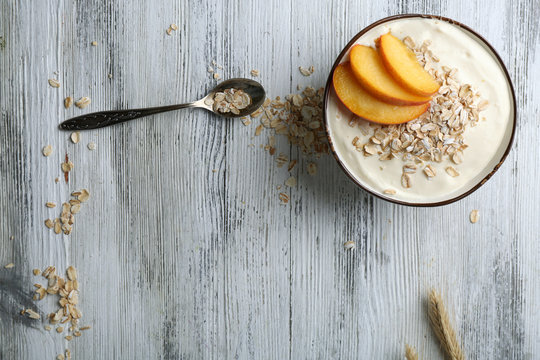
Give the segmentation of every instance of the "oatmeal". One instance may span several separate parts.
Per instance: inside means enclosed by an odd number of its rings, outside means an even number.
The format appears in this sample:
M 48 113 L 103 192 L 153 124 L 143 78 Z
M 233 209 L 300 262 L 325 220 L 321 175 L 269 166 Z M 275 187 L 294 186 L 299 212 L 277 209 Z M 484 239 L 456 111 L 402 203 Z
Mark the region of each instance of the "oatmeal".
M 370 136 L 366 143 L 362 143 L 357 136 L 353 140 L 352 145 L 365 156 L 378 156 L 380 161 L 385 161 L 397 158 L 406 163 L 403 167 L 403 175 L 416 173 L 417 167 L 421 167 L 423 172 L 428 179 L 435 178 L 437 173 L 430 162 L 440 163 L 446 158 L 457 164 L 461 164 L 463 160 L 463 152 L 468 146 L 464 139 L 464 135 L 468 127 L 476 126 L 480 118 L 480 112 L 484 110 L 488 104 L 470 84 L 461 84 L 457 77 L 458 69 L 445 66 L 437 66 L 440 60 L 429 48 L 431 41 L 424 41 L 421 46 L 416 46 L 414 40 L 410 37 L 405 37 L 403 41 L 414 53 L 425 70 L 435 77 L 441 86 L 431 101 L 430 110 L 421 115 L 418 119 L 399 125 L 385 125 L 371 124 L 352 118 L 349 124 L 352 128 L 358 124 L 363 135 Z M 406 189 L 412 187 L 411 176 L 402 176 L 402 187 Z M 451 166 L 446 168 L 446 174 L 452 177 L 459 176 L 459 172 Z

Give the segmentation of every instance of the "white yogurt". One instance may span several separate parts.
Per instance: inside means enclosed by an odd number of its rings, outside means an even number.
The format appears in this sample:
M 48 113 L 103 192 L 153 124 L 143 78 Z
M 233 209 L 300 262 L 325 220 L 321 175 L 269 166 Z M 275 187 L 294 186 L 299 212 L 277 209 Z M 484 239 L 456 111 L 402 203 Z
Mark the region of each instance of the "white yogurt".
M 406 189 L 401 186 L 402 167 L 404 163 L 400 158 L 387 161 L 380 161 L 377 156 L 366 157 L 355 149 L 351 141 L 357 136 L 365 143 L 369 137 L 363 135 L 358 127 L 353 128 L 347 123 L 354 115 L 343 106 L 332 90 L 327 107 L 329 131 L 335 150 L 347 169 L 363 186 L 384 197 L 411 203 L 432 203 L 452 199 L 466 192 L 476 185 L 493 170 L 502 157 L 510 141 L 514 120 L 514 105 L 510 86 L 502 68 L 491 50 L 473 34 L 456 26 L 441 20 L 416 18 L 405 18 L 386 22 L 370 30 L 358 39 L 356 44 L 374 46 L 374 40 L 389 31 L 400 39 L 409 36 L 419 45 L 425 40 L 432 40 L 429 48 L 440 60 L 439 64 L 458 69 L 457 78 L 463 84 L 469 84 L 480 92 L 482 98 L 489 101 L 488 107 L 480 113 L 480 119 L 475 127 L 468 127 L 464 135 L 464 142 L 470 146 L 463 153 L 463 162 L 459 166 L 446 159 L 440 163 L 431 163 L 438 175 L 429 180 L 421 170 L 411 175 L 413 187 Z M 461 174 L 456 177 L 449 176 L 445 171 L 447 166 L 452 166 Z M 394 195 L 387 195 L 382 192 L 386 189 L 393 189 L 398 192 Z M 348 61 L 348 53 L 342 61 Z

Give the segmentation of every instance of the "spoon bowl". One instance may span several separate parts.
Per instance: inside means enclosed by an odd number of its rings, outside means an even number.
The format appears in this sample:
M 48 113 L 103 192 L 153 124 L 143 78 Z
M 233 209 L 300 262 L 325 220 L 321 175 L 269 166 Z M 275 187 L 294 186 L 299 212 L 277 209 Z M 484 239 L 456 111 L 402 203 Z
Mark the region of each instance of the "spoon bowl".
M 233 88 L 237 90 L 242 90 L 248 94 L 251 98 L 251 103 L 245 108 L 240 110 L 238 115 L 231 112 L 223 113 L 214 110 L 211 105 L 205 105 L 204 107 L 210 111 L 214 112 L 214 113 L 224 117 L 228 117 L 232 118 L 241 117 L 251 114 L 261 106 L 265 100 L 266 96 L 265 91 L 261 84 L 251 79 L 239 78 L 234 78 L 222 82 L 215 87 L 202 101 L 203 102 L 208 99 L 212 99 L 216 93 L 225 91 L 227 89 Z
M 210 93 L 203 98 L 197 101 L 189 103 L 148 108 L 106 111 L 90 113 L 66 120 L 59 125 L 60 130 L 87 130 L 100 128 L 151 115 L 186 108 L 203 108 L 220 116 L 230 118 L 242 117 L 251 114 L 263 104 L 266 96 L 265 91 L 262 85 L 254 80 L 242 78 L 235 78 L 224 81 L 216 86 Z M 231 89 L 242 90 L 250 96 L 252 102 L 245 108 L 240 110 L 237 115 L 231 112 L 223 113 L 214 110 L 212 106 L 207 104 L 208 100 L 213 98 L 217 92 L 222 92 L 227 89 Z

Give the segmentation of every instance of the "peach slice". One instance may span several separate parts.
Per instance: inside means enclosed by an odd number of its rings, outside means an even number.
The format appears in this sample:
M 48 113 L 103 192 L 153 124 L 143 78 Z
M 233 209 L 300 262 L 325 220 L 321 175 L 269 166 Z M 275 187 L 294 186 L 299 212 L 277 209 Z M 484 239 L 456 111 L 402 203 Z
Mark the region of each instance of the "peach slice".
M 439 83 L 421 66 L 413 52 L 400 40 L 390 33 L 380 36 L 380 51 L 383 62 L 388 71 L 395 80 L 401 85 L 413 93 L 423 96 L 429 96 L 435 93 L 440 87 Z
M 350 61 L 352 69 L 357 79 L 364 88 L 375 97 L 384 102 L 396 105 L 418 105 L 423 104 L 431 100 L 431 98 L 417 95 L 411 93 L 398 84 L 387 71 L 377 51 L 371 47 L 360 45 L 356 45 L 351 49 L 350 56 Z
M 400 124 L 415 119 L 423 113 L 429 108 L 429 102 L 421 105 L 405 106 L 398 106 L 385 103 L 377 99 L 364 90 L 354 75 L 349 62 L 338 65 L 334 71 L 333 78 L 333 83 L 337 96 L 350 111 L 363 118 L 370 121 L 383 124 Z

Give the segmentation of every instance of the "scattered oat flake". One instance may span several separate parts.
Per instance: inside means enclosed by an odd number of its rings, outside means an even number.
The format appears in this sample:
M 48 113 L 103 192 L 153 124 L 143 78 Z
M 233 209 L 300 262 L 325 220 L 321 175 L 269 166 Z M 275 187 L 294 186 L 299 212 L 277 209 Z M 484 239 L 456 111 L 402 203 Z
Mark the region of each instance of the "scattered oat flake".
M 46 202 L 46 204 L 45 204 L 47 208 L 54 208 L 56 207 L 56 203 L 52 202 Z
M 411 163 L 408 163 L 404 165 L 402 169 L 403 173 L 407 173 L 409 174 L 416 173 L 417 167 L 416 165 Z
M 54 231 L 56 234 L 60 234 L 62 230 L 62 226 L 58 218 L 56 220 L 55 218 L 54 227 Z
M 173 30 L 170 26 L 168 29 L 167 27 L 166 34 L 170 36 Z
M 81 132 L 77 131 L 72 133 L 71 134 L 70 138 L 73 143 L 76 144 L 80 141 L 80 133 Z
M 59 88 L 60 86 L 60 84 L 58 80 L 54 79 L 48 79 L 48 82 L 51 87 L 55 88 Z
M 313 162 L 310 162 L 307 167 L 307 170 L 308 174 L 313 176 L 314 175 L 317 173 L 317 164 Z
M 461 153 L 460 152 L 456 152 L 452 157 L 452 161 L 456 164 L 461 164 L 463 161 L 463 157 Z
M 458 171 L 454 168 L 451 166 L 449 166 L 445 169 L 448 174 L 453 177 L 456 177 L 460 175 Z
M 350 240 L 350 241 L 345 242 L 344 244 L 344 248 L 347 250 L 351 250 L 355 249 L 356 245 L 355 246 L 355 242 Z
M 291 160 L 288 166 L 288 170 L 289 172 L 293 169 L 297 162 L 297 160 Z
M 52 330 L 52 327 L 48 325 L 45 325 L 44 328 L 47 332 L 48 331 Z
M 69 96 L 64 99 L 64 106 L 66 109 L 70 108 L 73 103 L 73 98 Z
M 93 46 L 97 46 L 98 45 L 97 41 L 92 41 L 91 44 Z
M 46 145 L 42 150 L 42 154 L 46 157 L 50 156 L 52 154 L 53 150 L 52 146 L 50 145 Z
M 40 319 L 40 315 L 36 312 L 30 309 L 26 309 L 25 312 L 28 316 L 29 318 L 34 319 Z
M 247 126 L 251 124 L 251 120 L 250 119 L 246 117 L 242 117 L 241 120 L 244 125 Z
M 86 189 L 82 189 L 80 192 L 80 195 L 77 196 L 78 200 L 82 202 L 86 202 L 89 198 L 90 197 L 90 193 Z
M 283 193 L 279 193 L 279 197 L 281 201 L 283 204 L 287 204 L 289 201 L 289 196 L 287 194 Z
M 33 275 L 37 276 L 38 275 L 39 275 L 41 271 L 38 269 L 33 269 Z
M 173 23 L 173 24 L 170 25 L 170 28 L 175 31 L 179 29 L 178 28 L 177 25 Z
M 68 159 L 68 161 L 61 164 L 61 168 L 64 173 L 66 173 L 70 171 L 74 168 L 74 164 L 70 161 Z
M 401 183 L 402 187 L 406 188 L 410 188 L 411 186 L 411 179 L 409 175 L 405 173 L 403 173 L 401 179 Z
M 90 150 L 95 150 L 96 148 L 96 144 L 94 142 L 90 142 L 87 144 L 87 148 Z
M 276 158 L 277 167 L 280 168 L 289 161 L 289 160 L 286 154 L 280 153 Z
M 72 337 L 74 336 L 69 335 L 65 336 L 65 339 L 69 341 L 70 341 L 74 338 Z
M 436 172 L 434 168 L 430 165 L 427 165 L 423 170 L 423 171 L 428 178 L 431 178 L 436 176 Z
M 64 354 L 58 354 L 56 358 L 56 360 L 65 360 Z
M 294 176 L 290 176 L 285 182 L 285 185 L 289 187 L 295 187 L 297 185 L 297 181 L 295 177 Z
M 80 99 L 75 102 L 75 106 L 76 106 L 81 109 L 83 109 L 87 107 L 91 102 L 91 99 L 88 97 L 81 97 Z
M 45 222 L 45 226 L 48 228 L 53 228 L 54 224 L 52 220 L 50 219 L 46 219 Z
M 214 73 L 213 76 L 214 79 L 217 80 L 221 79 L 221 75 L 218 73 Z
M 69 266 L 67 269 L 67 275 L 69 280 L 76 280 L 77 278 L 77 274 L 76 270 L 73 266 Z
M 394 195 L 396 194 L 396 190 L 392 189 L 386 189 L 382 192 L 385 194 L 390 195 Z
M 4 268 L 9 269 L 13 268 L 15 266 L 14 263 L 10 263 L 6 265 L 5 264 Z
M 63 327 L 57 327 L 56 330 L 57 333 L 62 333 L 64 329 Z
M 255 136 L 259 136 L 261 133 L 263 129 L 263 125 L 261 124 L 257 126 L 255 132 Z
M 485 110 L 485 107 L 486 109 L 489 103 L 487 100 L 484 100 L 480 102 L 477 106 L 477 110 L 480 111 Z
M 477 223 L 479 219 L 479 210 L 472 210 L 469 217 L 471 223 Z
M 312 65 L 309 69 L 303 68 L 305 67 L 300 66 L 299 69 L 300 73 L 305 76 L 310 76 L 313 72 L 314 69 Z
M 258 77 L 260 73 L 259 70 L 252 69 L 251 71 L 251 75 L 255 77 Z

